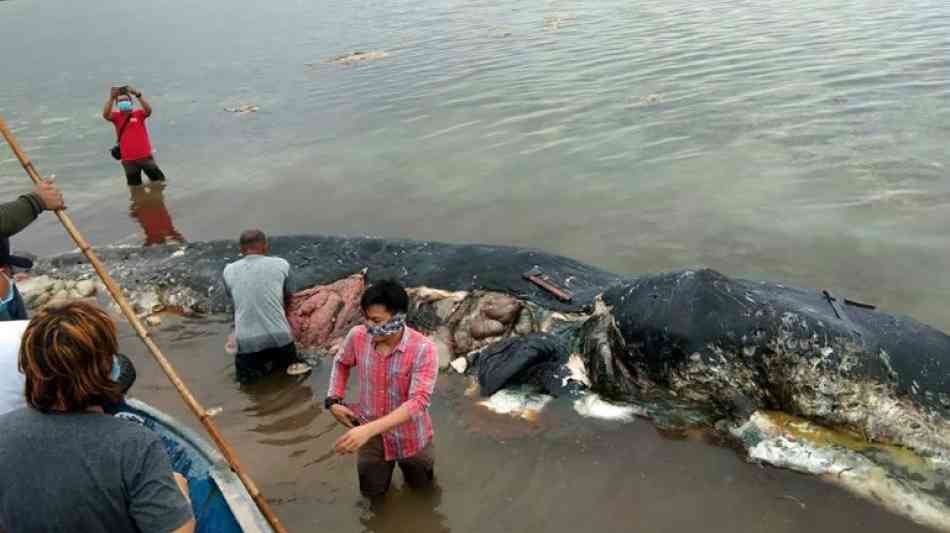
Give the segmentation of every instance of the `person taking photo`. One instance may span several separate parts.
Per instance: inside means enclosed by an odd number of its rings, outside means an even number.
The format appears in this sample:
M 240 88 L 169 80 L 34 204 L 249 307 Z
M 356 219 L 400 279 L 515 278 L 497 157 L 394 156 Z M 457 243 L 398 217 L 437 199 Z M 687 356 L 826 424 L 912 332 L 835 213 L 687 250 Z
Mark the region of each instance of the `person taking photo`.
M 143 170 L 151 182 L 165 181 L 165 176 L 153 157 L 146 121 L 152 114 L 152 108 L 139 90 L 128 86 L 111 88 L 109 97 L 104 106 L 102 115 L 105 120 L 113 124 L 117 137 L 118 154 L 113 148 L 113 156 L 120 160 L 125 173 L 128 185 L 141 185 Z M 140 108 L 136 109 L 133 97 L 138 100 Z

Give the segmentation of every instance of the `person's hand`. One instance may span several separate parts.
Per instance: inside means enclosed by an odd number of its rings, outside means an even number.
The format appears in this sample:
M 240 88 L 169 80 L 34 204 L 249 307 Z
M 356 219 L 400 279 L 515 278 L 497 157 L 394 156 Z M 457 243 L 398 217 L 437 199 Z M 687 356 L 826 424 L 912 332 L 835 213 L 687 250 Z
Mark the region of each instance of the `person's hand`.
M 119 94 L 119 88 L 117 87 L 111 87 L 110 90 L 110 95 L 112 99 L 116 99 Z
M 333 404 L 330 409 L 331 413 L 340 424 L 348 428 L 352 428 L 355 426 L 354 422 L 357 418 L 354 412 L 343 404 Z
M 137 98 L 140 98 L 142 94 L 141 91 L 140 91 L 136 89 L 131 86 L 128 87 L 128 92 L 133 95 Z
M 65 209 L 64 199 L 61 193 L 54 183 L 54 178 L 50 177 L 35 187 L 34 192 L 39 198 L 43 206 L 47 210 L 56 210 Z
M 335 446 L 336 453 L 342 455 L 354 453 L 365 444 L 368 440 L 374 436 L 371 431 L 367 426 L 358 426 L 348 431 L 336 441 Z

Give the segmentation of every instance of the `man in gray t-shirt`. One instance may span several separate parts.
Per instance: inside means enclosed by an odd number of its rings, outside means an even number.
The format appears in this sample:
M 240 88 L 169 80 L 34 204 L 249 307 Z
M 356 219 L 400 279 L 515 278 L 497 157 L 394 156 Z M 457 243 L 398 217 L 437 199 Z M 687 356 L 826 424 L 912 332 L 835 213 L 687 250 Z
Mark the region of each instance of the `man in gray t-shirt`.
M 43 413 L 31 407 L 25 407 L 0 416 L 0 530 L 11 532 L 45 532 L 124 533 L 171 532 L 183 527 L 192 519 L 191 506 L 176 484 L 165 448 L 157 434 L 134 422 L 95 412 Z
M 240 235 L 240 247 L 243 258 L 226 266 L 223 272 L 225 286 L 234 306 L 234 323 L 237 352 L 235 359 L 236 377 L 240 383 L 249 383 L 276 370 L 283 370 L 298 361 L 294 340 L 286 314 L 286 308 L 293 291 L 289 264 L 285 259 L 268 256 L 268 245 L 265 234 L 259 230 L 247 230 Z

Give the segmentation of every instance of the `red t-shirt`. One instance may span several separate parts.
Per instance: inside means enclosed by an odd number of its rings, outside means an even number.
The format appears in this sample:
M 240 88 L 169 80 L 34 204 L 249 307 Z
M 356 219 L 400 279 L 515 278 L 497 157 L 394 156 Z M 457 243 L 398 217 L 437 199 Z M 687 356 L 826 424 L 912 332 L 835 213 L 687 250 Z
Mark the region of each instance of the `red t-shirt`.
M 111 118 L 117 137 L 126 120 L 130 121 L 122 134 L 120 142 L 120 148 L 123 161 L 132 161 L 151 157 L 152 153 L 148 132 L 145 124 L 146 116 L 144 110 L 137 109 L 128 114 L 113 110 Z

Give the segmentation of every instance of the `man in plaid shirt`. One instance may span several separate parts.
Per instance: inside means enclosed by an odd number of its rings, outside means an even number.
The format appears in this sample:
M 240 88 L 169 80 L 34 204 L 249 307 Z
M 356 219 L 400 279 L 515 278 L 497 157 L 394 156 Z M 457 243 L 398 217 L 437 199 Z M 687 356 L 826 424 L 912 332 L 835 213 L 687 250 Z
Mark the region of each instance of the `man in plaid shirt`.
M 412 488 L 424 488 L 432 485 L 434 474 L 433 431 L 428 409 L 438 370 L 438 356 L 434 344 L 424 335 L 404 325 L 410 299 L 403 287 L 394 281 L 383 281 L 373 285 L 366 290 L 360 301 L 366 324 L 351 329 L 334 361 L 329 389 L 325 404 L 339 423 L 350 429 L 336 441 L 335 448 L 338 454 L 358 453 L 358 471 L 361 494 L 368 497 L 382 496 L 389 487 L 394 467 L 398 463 L 406 483 Z M 350 371 L 356 369 L 359 386 L 359 402 L 345 405 L 343 400 Z

